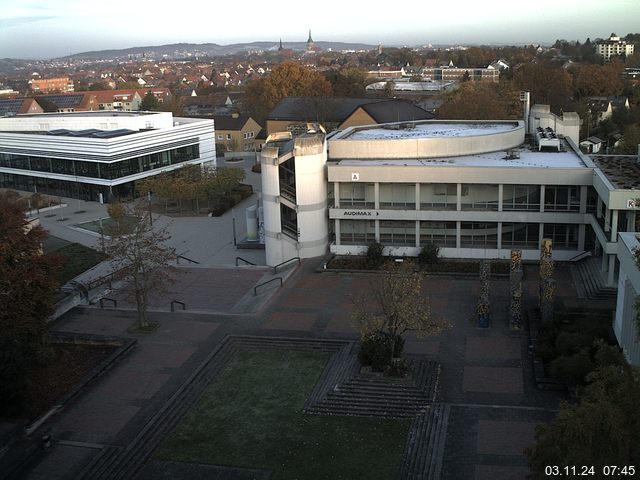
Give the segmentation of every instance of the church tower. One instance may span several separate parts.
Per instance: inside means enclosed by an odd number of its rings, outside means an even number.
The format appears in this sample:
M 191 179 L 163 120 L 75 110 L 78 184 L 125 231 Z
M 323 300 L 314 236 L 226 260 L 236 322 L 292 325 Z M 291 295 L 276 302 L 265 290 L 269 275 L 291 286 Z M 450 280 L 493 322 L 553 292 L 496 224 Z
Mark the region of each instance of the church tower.
M 309 28 L 309 34 L 306 47 L 307 52 L 308 52 L 312 51 L 314 47 L 314 43 L 311 36 L 311 31 Z
M 283 49 L 282 41 L 280 37 L 278 52 L 279 51 L 281 52 Z

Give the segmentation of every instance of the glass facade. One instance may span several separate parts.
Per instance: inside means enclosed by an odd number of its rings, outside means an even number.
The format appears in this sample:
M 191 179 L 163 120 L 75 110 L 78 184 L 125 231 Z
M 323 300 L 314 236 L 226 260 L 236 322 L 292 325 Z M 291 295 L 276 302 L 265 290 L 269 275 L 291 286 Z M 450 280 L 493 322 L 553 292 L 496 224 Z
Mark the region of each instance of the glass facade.
M 461 206 L 462 210 L 473 210 L 494 211 L 498 210 L 498 184 L 462 184 L 462 197 L 463 197 Z
M 457 184 L 420 184 L 420 210 L 457 210 Z
M 341 244 L 350 245 L 366 245 L 375 242 L 375 221 L 365 220 L 340 220 L 340 240 Z
M 89 161 L 18 155 L 4 153 L 0 153 L 0 167 L 49 173 L 71 175 L 81 177 L 112 180 L 164 167 L 181 163 L 199 158 L 199 146 L 198 144 L 113 162 L 93 162 Z
M 502 243 L 502 248 L 506 248 L 537 249 L 539 244 L 539 224 L 535 223 L 503 223 L 501 239 Z
M 379 185 L 380 207 L 382 209 L 415 209 L 415 184 L 395 183 L 382 183 Z
M 416 228 L 416 221 L 388 221 L 380 221 L 380 244 L 391 246 L 415 246 L 416 242 L 416 236 L 415 238 Z
M 341 183 L 339 187 L 340 193 L 340 208 L 350 208 L 354 207 L 363 208 L 374 208 L 375 204 L 375 191 L 373 183 Z
M 578 225 L 572 224 L 544 224 L 543 234 L 544 238 L 550 238 L 553 242 L 553 249 L 577 250 L 578 246 Z
M 580 208 L 580 186 L 545 186 L 545 201 L 544 207 L 545 211 L 569 211 L 578 212 Z
M 445 221 L 441 222 L 437 221 L 420 221 L 420 245 L 422 246 L 429 243 L 432 243 L 440 247 L 456 247 L 456 221 Z
M 503 187 L 503 211 L 540 211 L 540 186 L 536 185 L 515 185 L 505 184 Z
M 497 223 L 461 222 L 461 248 L 497 248 Z

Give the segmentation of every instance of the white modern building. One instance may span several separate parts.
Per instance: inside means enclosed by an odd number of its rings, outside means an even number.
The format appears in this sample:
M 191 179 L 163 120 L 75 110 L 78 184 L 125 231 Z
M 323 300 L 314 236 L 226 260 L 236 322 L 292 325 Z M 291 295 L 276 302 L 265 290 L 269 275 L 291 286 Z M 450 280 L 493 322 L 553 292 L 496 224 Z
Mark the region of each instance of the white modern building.
M 628 56 L 634 54 L 634 45 L 623 40 L 619 36 L 614 33 L 612 33 L 609 39 L 601 41 L 596 43 L 596 53 L 608 60 L 615 56 L 624 55 Z
M 619 236 L 617 253 L 620 267 L 618 282 L 618 289 L 616 310 L 613 328 L 619 344 L 623 349 L 627 361 L 634 365 L 640 365 L 640 340 L 637 319 L 638 312 L 636 307 L 640 293 L 640 271 L 634 257 L 634 251 L 640 248 L 640 240 L 636 233 L 621 233 Z
M 621 169 L 607 157 L 589 158 L 577 149 L 579 118 L 574 112 L 555 117 L 546 106 L 533 106 L 525 129 L 524 121 L 424 121 L 353 127 L 325 136 L 317 134 L 286 143 L 268 143 L 261 156 L 264 200 L 267 264 L 274 265 L 295 256 L 306 257 L 324 254 L 328 250 L 338 255 L 360 254 L 374 241 L 382 243 L 387 254 L 415 256 L 425 244 L 436 243 L 443 256 L 458 258 L 509 258 L 511 249 L 522 249 L 524 259 L 538 259 L 541 239 L 552 238 L 555 260 L 569 260 L 590 251 L 602 256 L 602 268 L 610 285 L 614 285 L 618 232 L 635 232 L 637 207 L 629 199 L 640 198 L 640 185 L 629 181 L 635 174 L 620 175 Z M 541 142 L 540 131 L 544 131 L 547 142 Z
M 127 197 L 133 194 L 136 181 L 166 171 L 170 171 L 188 164 L 215 165 L 214 121 L 188 118 L 175 118 L 168 112 L 75 112 L 30 114 L 0 118 L 0 187 L 96 201 L 108 201 L 112 197 Z

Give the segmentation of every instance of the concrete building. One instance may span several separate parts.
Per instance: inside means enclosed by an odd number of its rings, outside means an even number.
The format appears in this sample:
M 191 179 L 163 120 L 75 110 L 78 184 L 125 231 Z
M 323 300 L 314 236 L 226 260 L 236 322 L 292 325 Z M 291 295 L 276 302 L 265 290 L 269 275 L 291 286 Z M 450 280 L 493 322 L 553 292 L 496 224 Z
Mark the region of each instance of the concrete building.
M 637 320 L 638 310 L 640 306 L 637 302 L 640 295 L 640 270 L 635 260 L 635 253 L 640 247 L 640 239 L 636 233 L 622 233 L 619 235 L 617 256 L 620 266 L 618 282 L 618 289 L 616 309 L 613 330 L 628 362 L 636 366 L 640 365 L 640 342 L 638 341 L 640 333 Z
M 128 197 L 133 195 L 136 181 L 162 172 L 176 169 L 188 164 L 215 166 L 214 122 L 210 120 L 175 118 L 169 112 L 76 112 L 63 114 L 55 113 L 31 114 L 0 118 L 0 187 L 96 201 L 108 201 L 113 197 Z
M 31 88 L 34 93 L 63 93 L 74 92 L 74 82 L 68 77 L 56 77 L 58 78 L 36 79 L 29 80 Z
M 342 255 L 363 253 L 371 242 L 378 241 L 385 245 L 385 254 L 415 256 L 425 244 L 436 243 L 443 256 L 458 258 L 509 258 L 511 249 L 522 249 L 524 259 L 538 260 L 541 239 L 552 238 L 555 260 L 569 260 L 590 251 L 602 256 L 602 268 L 610 285 L 614 285 L 618 231 L 635 232 L 636 207 L 627 200 L 640 197 L 640 176 L 632 183 L 633 171 L 616 182 L 614 176 L 621 170 L 607 158 L 592 160 L 577 148 L 579 120 L 577 114 L 567 112 L 561 117 L 553 115 L 547 106 L 533 106 L 526 125 L 523 121 L 424 121 L 353 127 L 325 136 L 315 134 L 282 144 L 267 142 L 261 156 L 264 199 L 267 261 L 271 266 L 292 257 L 319 255 L 327 251 Z M 553 144 L 539 144 L 538 129 L 553 130 Z
M 596 43 L 596 53 L 606 59 L 604 60 L 609 60 L 613 57 L 622 55 L 628 56 L 634 54 L 634 45 L 623 40 L 619 36 L 614 33 L 612 33 L 609 39 L 601 41 Z

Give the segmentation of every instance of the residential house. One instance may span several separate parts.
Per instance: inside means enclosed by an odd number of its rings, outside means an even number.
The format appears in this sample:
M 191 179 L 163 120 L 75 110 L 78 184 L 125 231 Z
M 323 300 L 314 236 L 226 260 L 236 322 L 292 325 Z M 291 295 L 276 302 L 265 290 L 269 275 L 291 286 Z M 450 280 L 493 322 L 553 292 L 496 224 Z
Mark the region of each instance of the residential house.
M 216 136 L 216 143 L 221 151 L 231 151 L 253 152 L 257 150 L 256 138 L 263 128 L 249 116 L 235 113 L 229 116 L 213 116 Z
M 609 96 L 607 97 L 601 96 L 588 97 L 587 103 L 591 114 L 591 120 L 596 124 L 601 121 L 611 118 L 613 112 L 619 108 L 624 108 L 629 109 L 630 105 L 628 97 L 624 96 Z
M 586 139 L 580 142 L 580 146 L 585 153 L 594 154 L 599 152 L 603 144 L 603 140 L 595 136 L 591 136 Z
M 35 113 L 43 113 L 44 111 L 34 98 L 26 98 L 0 99 L 0 117 L 13 116 L 18 114 Z
M 307 123 L 321 123 L 327 131 L 345 128 L 349 126 L 385 123 L 395 121 L 409 121 L 423 119 L 431 119 L 435 116 L 405 100 L 380 98 L 316 97 L 285 97 L 272 109 L 266 120 L 267 135 L 278 132 L 289 131 L 295 136 L 306 132 Z
M 35 93 L 54 93 L 58 92 L 61 93 L 74 92 L 74 83 L 69 77 L 65 76 L 66 77 L 61 77 L 42 79 L 34 79 L 30 80 L 31 90 Z

